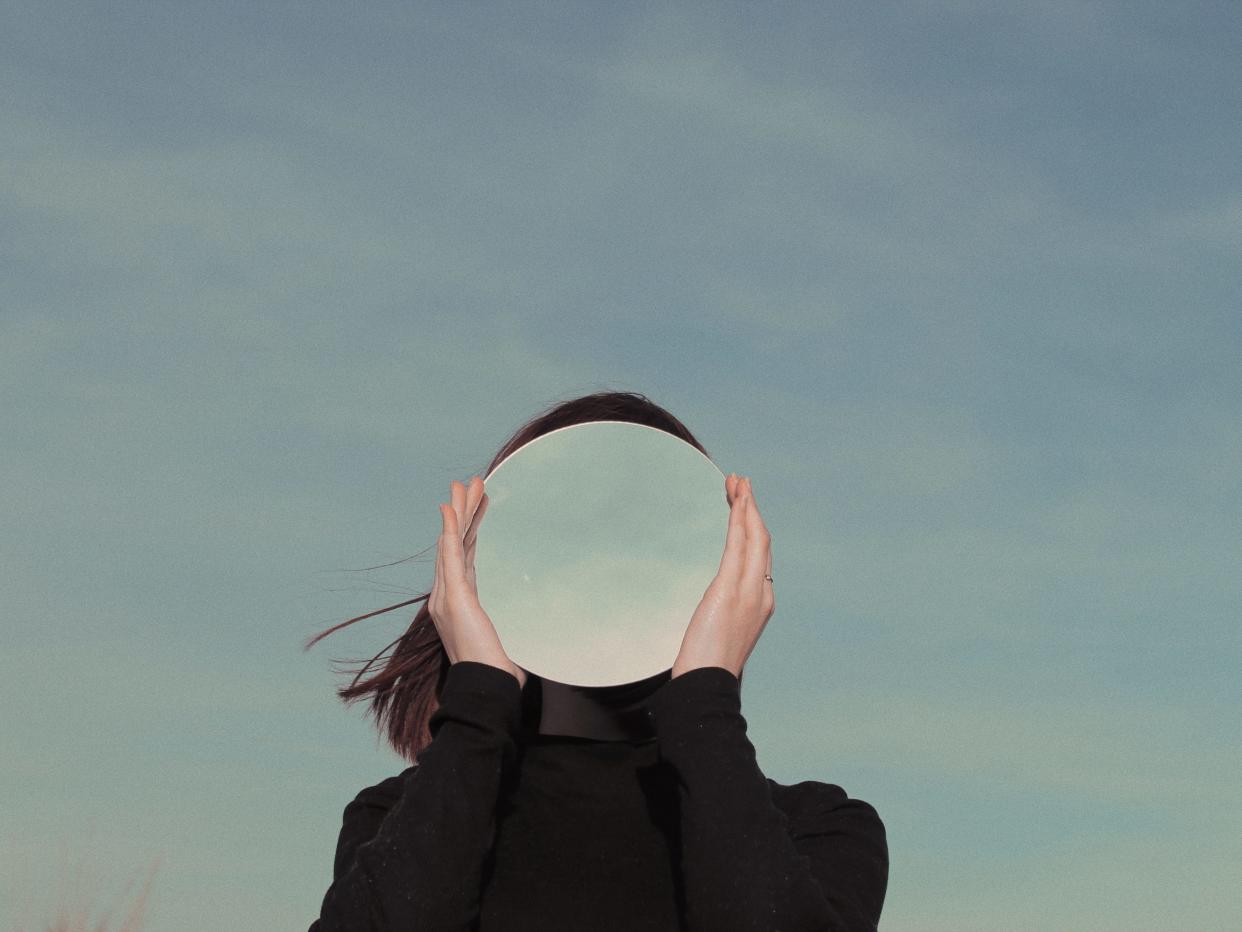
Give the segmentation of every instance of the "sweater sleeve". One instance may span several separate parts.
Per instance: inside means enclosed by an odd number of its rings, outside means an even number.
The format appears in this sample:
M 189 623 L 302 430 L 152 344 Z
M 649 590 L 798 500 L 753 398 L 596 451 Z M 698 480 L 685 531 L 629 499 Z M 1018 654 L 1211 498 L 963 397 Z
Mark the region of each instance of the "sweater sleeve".
M 475 926 L 479 916 L 484 869 L 495 839 L 497 805 L 503 782 L 514 772 L 521 715 L 521 686 L 510 672 L 482 662 L 460 661 L 449 668 L 438 708 L 428 722 L 432 740 L 419 756 L 419 763 L 396 777 L 363 791 L 345 807 L 334 865 L 334 878 L 322 902 L 320 915 L 308 932 L 462 932 Z
M 800 783 L 799 788 L 817 788 L 796 811 L 796 825 L 774 804 L 768 779 L 761 772 L 741 714 L 740 680 L 724 667 L 700 667 L 667 681 L 648 701 L 663 759 L 676 770 L 682 835 L 681 865 L 689 932 L 858 932 L 876 930 L 887 886 L 888 856 L 885 829 L 876 811 L 864 801 L 849 799 L 839 787 L 830 784 Z

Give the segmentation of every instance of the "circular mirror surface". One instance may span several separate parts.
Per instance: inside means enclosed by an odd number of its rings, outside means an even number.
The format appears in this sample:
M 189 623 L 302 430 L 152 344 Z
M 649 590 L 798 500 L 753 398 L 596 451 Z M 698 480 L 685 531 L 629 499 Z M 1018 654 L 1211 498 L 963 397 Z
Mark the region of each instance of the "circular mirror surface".
M 693 445 L 663 430 L 629 422 L 595 421 L 550 431 L 509 454 L 484 481 L 488 502 L 476 539 L 475 564 L 478 595 L 510 659 L 530 673 L 565 684 L 587 687 L 617 686 L 645 679 L 672 668 L 692 614 L 718 571 L 726 539 L 729 509 L 721 470 Z

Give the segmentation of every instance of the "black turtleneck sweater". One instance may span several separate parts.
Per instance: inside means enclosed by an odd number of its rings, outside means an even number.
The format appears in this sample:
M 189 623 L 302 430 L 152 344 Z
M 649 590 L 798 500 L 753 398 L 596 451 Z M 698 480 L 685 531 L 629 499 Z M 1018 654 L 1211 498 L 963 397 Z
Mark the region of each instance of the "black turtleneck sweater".
M 724 667 L 697 668 L 665 683 L 646 701 L 657 739 L 650 741 L 610 741 L 523 732 L 521 687 L 512 673 L 481 662 L 460 661 L 450 668 L 429 727 L 433 741 L 419 754 L 419 763 L 361 792 L 345 807 L 331 883 L 311 932 L 561 932 L 675 932 L 852 932 L 876 929 L 887 887 L 888 853 L 884 826 L 873 807 L 831 784 L 811 780 L 784 786 L 762 775 L 740 711 L 740 681 Z

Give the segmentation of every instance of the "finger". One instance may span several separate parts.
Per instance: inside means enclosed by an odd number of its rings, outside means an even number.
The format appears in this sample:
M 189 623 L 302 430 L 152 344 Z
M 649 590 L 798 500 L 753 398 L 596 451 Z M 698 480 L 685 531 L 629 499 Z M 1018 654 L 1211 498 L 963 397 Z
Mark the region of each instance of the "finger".
M 428 600 L 428 606 L 438 608 L 443 578 L 443 557 L 444 543 L 447 536 L 447 525 L 446 508 L 445 504 L 440 504 L 439 509 L 442 522 L 441 533 L 437 543 L 437 552 L 432 587 Z
M 472 564 L 475 544 L 482 521 L 487 509 L 490 498 L 484 493 L 481 498 L 480 503 L 470 527 L 465 536 L 466 560 L 468 565 Z
M 481 479 L 476 483 L 473 476 L 467 489 L 468 493 L 467 500 L 467 518 L 465 526 L 466 530 L 464 537 L 467 543 L 472 539 L 472 535 L 477 533 L 477 528 L 481 520 L 482 514 L 480 508 L 485 497 L 485 486 Z
M 749 502 L 748 531 L 759 534 L 764 537 L 771 537 L 760 513 L 751 485 L 749 477 L 745 480 L 745 493 Z
M 475 514 L 484 491 L 484 483 L 476 476 L 472 476 L 466 487 L 466 501 L 465 520 L 463 526 L 468 534 L 470 527 L 474 521 Z
M 719 569 L 718 575 L 736 580 L 740 575 L 745 565 L 746 531 L 743 495 L 739 494 L 734 497 L 731 507 L 724 551 Z
M 764 601 L 765 611 L 769 617 L 774 613 L 775 601 L 774 583 L 764 579 Z M 767 555 L 767 575 L 772 576 L 772 552 L 769 544 Z
M 750 532 L 748 539 L 761 541 L 762 545 L 762 561 L 765 568 L 764 573 L 757 585 L 761 586 L 759 601 L 766 620 L 774 614 L 775 602 L 774 583 L 768 580 L 772 573 L 773 558 L 772 551 L 772 538 L 763 521 L 748 477 L 747 481 L 748 495 L 749 528 Z M 752 575 L 747 569 L 748 578 Z
M 763 575 L 768 572 L 770 539 L 758 511 L 749 477 L 745 481 L 745 503 L 743 508 L 747 530 L 745 568 L 744 572 L 747 588 L 758 591 L 768 584 Z
M 446 526 L 443 538 L 443 552 L 442 567 L 444 571 L 444 584 L 449 590 L 459 584 L 464 578 L 462 542 L 458 524 L 457 510 L 453 508 L 445 509 Z
M 460 530 L 464 525 L 465 502 L 466 498 L 466 490 L 464 484 L 456 480 L 450 481 L 450 497 L 452 506 L 456 519 L 456 524 L 458 531 L 458 538 L 460 541 Z

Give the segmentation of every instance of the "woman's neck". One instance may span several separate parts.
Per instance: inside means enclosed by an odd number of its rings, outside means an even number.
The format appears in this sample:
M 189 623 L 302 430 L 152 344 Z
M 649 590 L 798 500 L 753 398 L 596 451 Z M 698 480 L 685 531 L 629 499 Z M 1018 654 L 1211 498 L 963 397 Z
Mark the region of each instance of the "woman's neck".
M 672 676 L 670 669 L 647 679 L 614 687 L 579 687 L 541 678 L 541 710 L 538 734 L 566 735 L 606 741 L 643 741 L 655 738 L 655 731 L 646 709 L 647 700 Z

